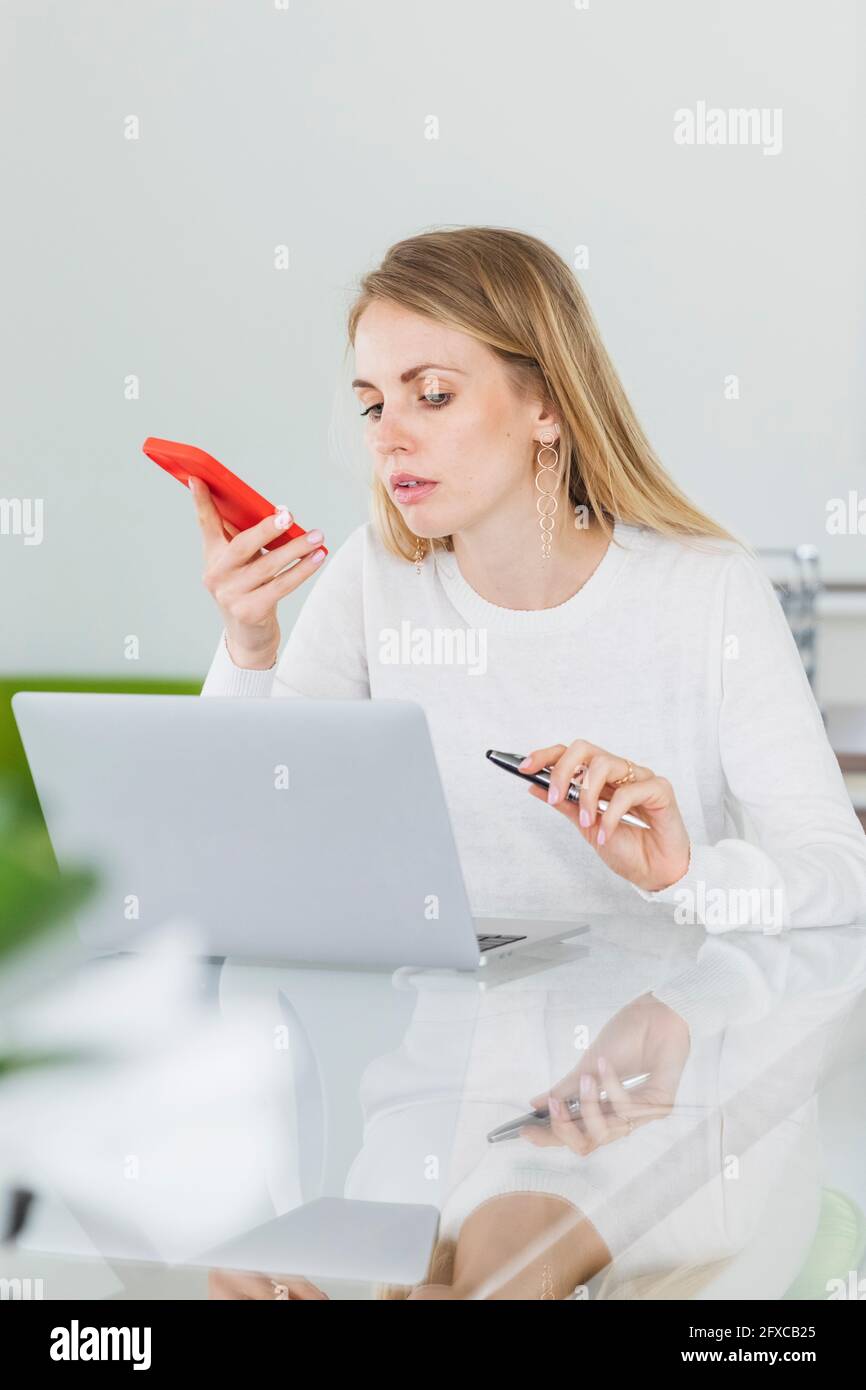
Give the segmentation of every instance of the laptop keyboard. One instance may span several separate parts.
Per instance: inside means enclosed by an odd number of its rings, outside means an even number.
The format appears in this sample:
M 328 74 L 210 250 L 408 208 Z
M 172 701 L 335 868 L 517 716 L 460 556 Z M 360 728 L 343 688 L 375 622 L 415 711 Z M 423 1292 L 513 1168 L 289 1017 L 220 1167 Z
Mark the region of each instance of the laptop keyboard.
M 478 934 L 477 939 L 482 952 L 491 950 L 500 946 L 527 939 L 525 935 L 506 935 Z

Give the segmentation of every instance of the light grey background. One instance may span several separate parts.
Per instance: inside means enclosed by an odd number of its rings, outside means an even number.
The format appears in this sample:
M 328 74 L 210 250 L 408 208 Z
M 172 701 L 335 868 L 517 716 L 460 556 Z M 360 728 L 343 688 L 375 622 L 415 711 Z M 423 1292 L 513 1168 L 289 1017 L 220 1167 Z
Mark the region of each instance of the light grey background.
M 590 268 L 578 272 L 633 402 L 666 467 L 697 502 L 756 545 L 819 543 L 827 577 L 866 579 L 866 538 L 826 536 L 826 500 L 866 486 L 863 389 L 864 352 L 863 33 L 856 0 L 701 0 L 593 0 L 581 11 L 569 0 L 440 0 L 434 3 L 275 0 L 4 0 L 2 5 L 3 379 L 0 497 L 43 497 L 46 535 L 40 547 L 0 535 L 1 664 L 5 672 L 204 675 L 219 632 L 219 618 L 200 582 L 200 546 L 189 497 L 139 452 L 148 433 L 199 444 L 325 535 L 333 550 L 366 515 L 367 483 L 345 348 L 345 313 L 358 278 L 394 240 L 437 225 L 485 223 L 519 228 L 544 238 L 571 263 L 576 245 L 589 246 Z M 757 147 L 678 147 L 672 139 L 675 109 L 708 106 L 783 108 L 783 152 L 772 157 Z M 741 400 L 724 399 L 724 377 L 739 375 Z M 126 635 L 140 638 L 140 661 L 123 659 Z M 140 400 L 124 400 L 126 375 L 140 377 Z M 289 270 L 273 268 L 276 245 L 289 246 Z M 140 118 L 140 140 L 124 139 L 124 119 Z M 427 116 L 439 117 L 440 139 L 425 139 Z M 286 632 L 303 595 L 282 605 Z

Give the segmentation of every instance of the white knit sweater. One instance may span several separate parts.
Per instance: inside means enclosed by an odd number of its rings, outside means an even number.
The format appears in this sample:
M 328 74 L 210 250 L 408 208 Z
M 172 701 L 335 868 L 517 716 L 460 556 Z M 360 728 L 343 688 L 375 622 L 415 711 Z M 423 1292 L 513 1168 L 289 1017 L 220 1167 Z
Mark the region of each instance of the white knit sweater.
M 570 600 L 548 610 L 520 611 L 498 607 L 478 595 L 463 578 L 453 552 L 428 555 L 421 570 L 386 551 L 370 523 L 357 527 L 316 577 L 280 657 L 268 672 L 235 667 L 222 635 L 201 695 L 397 698 L 417 701 L 426 713 L 474 914 L 559 919 L 587 912 L 656 913 L 666 903 L 676 918 L 718 932 L 741 926 L 762 930 L 866 921 L 866 838 L 854 812 L 784 613 L 759 562 L 728 541 L 689 544 L 617 522 L 614 541 L 587 582 Z M 645 892 L 614 874 L 568 821 L 484 759 L 487 747 L 519 752 L 582 738 L 645 766 L 671 780 L 691 841 L 691 863 L 683 878 L 658 893 Z

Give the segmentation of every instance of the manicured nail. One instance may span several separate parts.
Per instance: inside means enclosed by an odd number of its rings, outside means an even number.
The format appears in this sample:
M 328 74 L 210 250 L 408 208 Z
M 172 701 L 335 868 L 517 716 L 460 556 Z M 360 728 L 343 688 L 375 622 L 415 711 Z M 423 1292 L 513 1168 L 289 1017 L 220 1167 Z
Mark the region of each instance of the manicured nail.
M 597 838 L 597 842 L 600 846 L 605 843 L 606 837 L 604 829 L 600 827 Z
M 606 1071 L 608 1064 L 607 1059 L 603 1057 L 599 1056 L 597 1059 L 597 1065 L 600 1072 Z
M 531 761 L 530 757 L 525 757 L 518 765 L 519 769 L 524 770 L 530 765 Z
M 310 558 L 312 564 L 317 565 L 321 563 L 326 557 L 326 552 L 322 549 L 318 549 Z
M 274 523 L 277 530 L 286 530 L 291 523 L 292 519 L 291 514 L 284 506 L 279 506 L 274 515 Z
M 306 540 L 311 544 L 319 542 L 323 539 L 323 534 L 321 530 L 314 530 L 307 533 Z
M 561 1103 L 558 1098 L 551 1096 L 548 1099 L 548 1106 L 549 1114 L 554 1118 L 560 1118 L 561 1114 Z
M 547 800 L 549 805 L 554 805 L 560 800 L 560 793 L 558 788 L 554 785 L 550 785 Z
M 588 812 L 585 808 L 581 808 L 579 815 L 579 822 L 582 827 L 587 828 L 590 823 L 590 817 Z
M 581 1074 L 580 1083 L 580 1093 L 582 1097 L 588 1097 L 591 1093 L 591 1079 L 588 1073 Z

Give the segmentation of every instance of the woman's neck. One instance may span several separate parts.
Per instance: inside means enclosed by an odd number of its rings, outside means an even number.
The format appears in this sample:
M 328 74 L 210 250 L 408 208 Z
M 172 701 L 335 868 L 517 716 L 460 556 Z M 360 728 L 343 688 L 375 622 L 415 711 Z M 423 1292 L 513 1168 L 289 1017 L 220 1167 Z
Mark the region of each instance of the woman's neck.
M 606 552 L 609 542 L 600 525 L 591 513 L 587 527 L 574 526 L 571 509 L 560 505 L 556 512 L 548 559 L 542 556 L 542 536 L 538 515 L 528 512 L 504 526 L 500 520 L 496 526 L 485 524 L 453 534 L 454 553 L 463 579 L 484 599 L 501 607 L 522 611 L 534 611 L 555 607 L 572 597 L 591 576 Z

